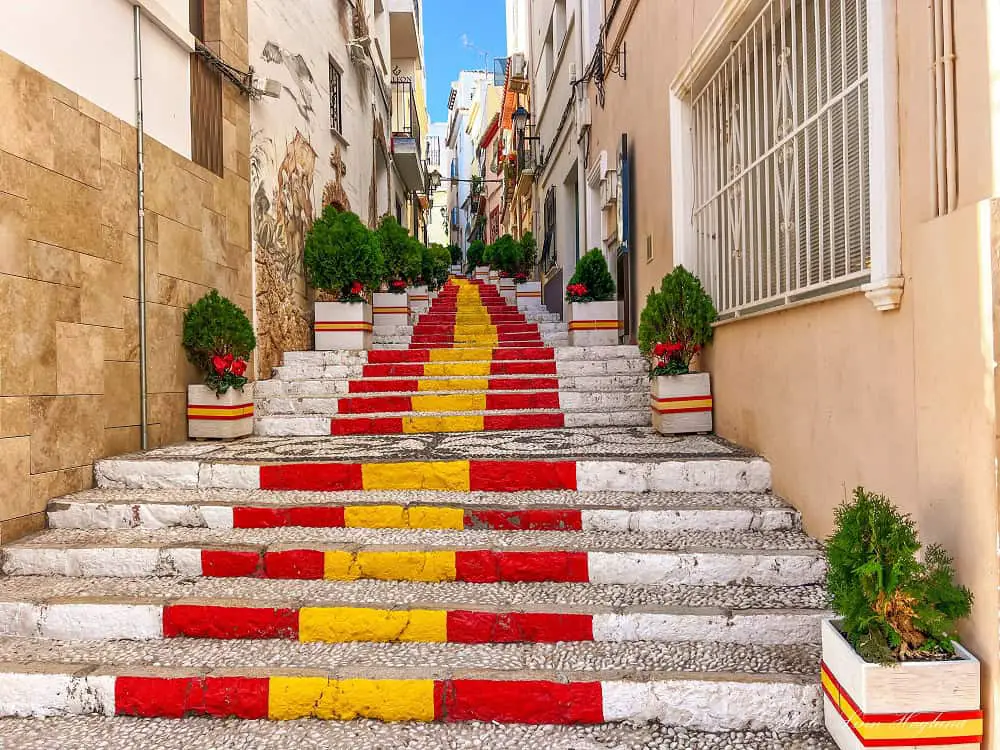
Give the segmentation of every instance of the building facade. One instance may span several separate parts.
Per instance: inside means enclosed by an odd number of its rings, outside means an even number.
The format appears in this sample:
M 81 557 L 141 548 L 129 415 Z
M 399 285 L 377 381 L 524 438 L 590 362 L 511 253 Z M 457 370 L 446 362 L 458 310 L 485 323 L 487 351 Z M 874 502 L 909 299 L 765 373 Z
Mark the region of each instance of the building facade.
M 462 71 L 452 86 L 449 103 L 446 145 L 452 156 L 452 164 L 448 176 L 451 187 L 449 206 L 450 243 L 459 246 L 464 253 L 467 249 L 474 227 L 470 206 L 477 144 L 473 141 L 470 130 L 471 114 L 474 105 L 481 107 L 480 94 L 491 75 L 483 71 Z
M 428 243 L 446 246 L 450 245 L 449 220 L 449 197 L 451 186 L 449 177 L 453 157 L 447 145 L 447 123 L 430 123 L 427 139 L 427 171 L 432 183 L 436 181 L 437 187 L 432 191 L 430 199 L 428 225 Z
M 645 293 L 679 262 L 698 274 L 723 315 L 704 365 L 712 372 L 717 432 L 766 455 L 773 465 L 775 490 L 802 511 L 809 531 L 821 538 L 831 531 L 834 509 L 857 484 L 887 494 L 917 521 L 923 541 L 940 543 L 955 556 L 959 579 L 976 594 L 973 616 L 961 629 L 962 641 L 982 660 L 989 729 L 984 747 L 1000 748 L 996 717 L 1000 708 L 998 567 L 997 390 L 1000 230 L 1000 107 L 993 91 L 1000 76 L 1000 9 L 995 2 L 934 0 L 917 8 L 890 0 L 850 3 L 659 0 L 605 0 L 601 25 L 602 72 L 587 83 L 591 117 L 586 171 L 594 194 L 608 199 L 604 248 L 618 258 L 627 331 L 633 336 Z
M 214 287 L 251 313 L 253 294 L 250 220 L 250 102 L 245 79 L 225 77 L 208 59 L 208 52 L 243 72 L 248 66 L 246 4 L 237 2 L 170 0 L 147 2 L 53 0 L 47 4 L 16 3 L 4 8 L 0 36 L 0 329 L 0 461 L 6 480 L 0 492 L 0 541 L 42 527 L 47 500 L 91 486 L 94 459 L 139 449 L 144 429 L 150 447 L 181 441 L 186 437 L 186 386 L 197 379 L 180 343 L 184 308 Z M 144 125 L 142 170 L 139 163 L 138 111 Z M 148 392 L 144 417 L 140 395 L 143 379 Z M 144 206 L 143 223 L 139 222 L 140 176 Z M 136 73 L 141 73 L 143 97 L 136 96 Z M 140 235 L 145 264 L 140 283 Z M 136 49 L 141 49 L 141 68 L 136 68 Z

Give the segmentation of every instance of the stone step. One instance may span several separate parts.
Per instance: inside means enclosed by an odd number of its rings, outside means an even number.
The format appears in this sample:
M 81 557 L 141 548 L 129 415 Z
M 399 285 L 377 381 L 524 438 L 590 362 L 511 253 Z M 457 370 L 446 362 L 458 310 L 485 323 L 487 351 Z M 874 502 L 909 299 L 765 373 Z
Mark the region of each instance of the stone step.
M 350 376 L 354 378 L 361 377 L 366 379 L 392 377 L 479 377 L 525 375 L 557 375 L 563 377 L 597 377 L 611 375 L 644 375 L 648 383 L 648 364 L 642 359 L 587 360 L 557 360 L 508 361 L 405 363 L 393 364 L 370 364 L 362 367 L 360 376 Z M 303 369 L 279 375 L 282 380 L 322 378 L 321 370 Z M 554 349 L 558 353 L 564 349 Z
M 770 730 L 755 731 L 701 732 L 659 723 L 632 724 L 556 725 L 384 722 L 369 720 L 336 723 L 305 720 L 289 722 L 247 721 L 226 721 L 194 716 L 163 721 L 129 717 L 75 716 L 39 719 L 11 718 L 0 720 L 0 732 L 17 750 L 79 750 L 97 741 L 109 748 L 161 748 L 173 750 L 196 747 L 233 748 L 246 746 L 248 733 L 252 733 L 254 750 L 319 750 L 369 748 L 409 748 L 415 750 L 464 750 L 468 748 L 546 748 L 550 750 L 647 750 L 658 748 L 684 750 L 835 750 L 835 745 L 824 732 L 777 733 Z M 162 745 L 167 728 L 172 745 Z
M 574 493 L 562 491 L 506 493 L 408 492 L 347 492 L 338 494 L 335 503 L 324 493 L 287 491 L 185 490 L 134 490 L 92 489 L 54 500 L 47 507 L 49 527 L 59 529 L 261 528 L 284 527 L 423 528 L 629 532 L 662 531 L 774 531 L 800 528 L 799 513 L 771 494 L 758 493 Z
M 50 529 L 6 546 L 0 570 L 4 575 L 59 575 L 89 577 L 231 577 L 347 580 L 366 579 L 433 582 L 462 581 L 473 583 L 553 581 L 571 583 L 727 585 L 740 582 L 766 586 L 815 584 L 824 580 L 825 564 L 818 544 L 797 530 L 706 532 L 590 532 L 321 528 L 217 529 L 168 528 L 153 530 Z
M 765 492 L 770 490 L 770 468 L 767 462 L 714 436 L 679 436 L 665 439 L 648 427 L 587 427 L 518 432 L 410 436 L 404 441 L 395 436 L 253 437 L 230 443 L 188 443 L 95 462 L 95 476 L 98 486 L 106 488 L 345 491 L 350 490 L 430 490 L 508 492 L 555 490 L 642 492 Z
M 515 413 L 530 410 L 560 410 L 564 412 L 595 412 L 599 410 L 647 410 L 649 403 L 649 393 L 642 391 L 575 391 L 550 389 L 544 391 L 523 389 L 507 391 L 495 390 L 458 390 L 446 386 L 440 390 L 425 388 L 419 390 L 322 396 L 257 399 L 257 416 L 308 415 L 348 415 L 404 413 L 415 416 L 426 416 L 438 414 L 476 414 L 501 411 Z
M 830 614 L 822 609 L 775 607 L 733 610 L 715 606 L 675 607 L 632 605 L 617 611 L 598 601 L 583 608 L 557 603 L 542 605 L 534 601 L 481 603 L 474 587 L 463 588 L 470 599 L 455 601 L 456 596 L 432 593 L 418 603 L 401 603 L 393 599 L 343 598 L 336 581 L 302 599 L 294 594 L 296 581 L 269 581 L 263 592 L 256 580 L 220 591 L 217 578 L 177 582 L 158 578 L 164 593 L 137 595 L 130 585 L 143 590 L 141 579 L 89 578 L 86 593 L 54 596 L 43 584 L 55 584 L 59 577 L 27 577 L 38 585 L 22 587 L 22 593 L 0 592 L 0 636 L 85 640 L 121 639 L 156 640 L 182 637 L 211 639 L 296 640 L 302 642 L 389 642 L 522 643 L 659 641 L 776 645 L 818 644 L 821 621 Z M 538 587 L 546 584 L 511 584 Z
M 302 644 L 291 641 L 164 640 L 156 641 L 57 641 L 34 638 L 0 638 L 0 661 L 5 662 L 0 715 L 92 714 L 179 717 L 191 714 L 278 719 L 319 718 L 562 724 L 664 720 L 696 730 L 761 729 L 795 731 L 819 729 L 822 719 L 818 646 L 632 642 L 539 644 L 329 643 Z

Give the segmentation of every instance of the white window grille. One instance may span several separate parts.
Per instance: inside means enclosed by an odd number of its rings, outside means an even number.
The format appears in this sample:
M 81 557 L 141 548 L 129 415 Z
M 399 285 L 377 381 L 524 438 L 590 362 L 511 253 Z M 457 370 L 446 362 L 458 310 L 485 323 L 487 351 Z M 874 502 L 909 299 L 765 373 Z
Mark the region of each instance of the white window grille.
M 871 279 L 872 237 L 870 172 L 868 0 L 770 0 L 722 57 L 689 91 L 686 118 L 690 129 L 689 238 L 684 260 L 699 275 L 723 317 L 747 314 L 844 289 L 859 288 Z

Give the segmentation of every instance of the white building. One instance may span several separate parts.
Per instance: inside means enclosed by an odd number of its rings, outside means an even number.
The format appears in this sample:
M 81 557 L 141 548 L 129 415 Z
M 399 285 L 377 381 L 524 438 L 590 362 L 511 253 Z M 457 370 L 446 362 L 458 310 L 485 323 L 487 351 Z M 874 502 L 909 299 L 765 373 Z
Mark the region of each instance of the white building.
M 453 155 L 452 165 L 448 176 L 452 184 L 449 206 L 450 243 L 458 245 L 464 252 L 468 246 L 473 227 L 468 204 L 470 199 L 473 170 L 476 154 L 476 145 L 473 141 L 469 130 L 470 114 L 478 96 L 486 96 L 481 87 L 489 81 L 492 75 L 484 71 L 462 71 L 452 86 L 449 103 L 449 114 L 446 143 Z
M 437 174 L 440 179 L 438 186 L 431 196 L 429 209 L 428 232 L 428 242 L 446 246 L 451 244 L 449 226 L 449 197 L 451 184 L 448 178 L 453 158 L 452 152 L 447 145 L 447 137 L 448 123 L 431 123 L 428 133 L 426 146 L 427 160 L 427 170 L 429 175 Z

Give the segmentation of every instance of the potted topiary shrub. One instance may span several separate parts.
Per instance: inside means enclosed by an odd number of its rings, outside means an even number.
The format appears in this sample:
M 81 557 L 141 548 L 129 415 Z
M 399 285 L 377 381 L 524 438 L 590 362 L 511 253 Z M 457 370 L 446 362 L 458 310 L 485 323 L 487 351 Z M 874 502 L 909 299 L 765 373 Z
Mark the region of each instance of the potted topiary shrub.
M 514 277 L 516 290 L 515 294 L 517 307 L 521 310 L 532 308 L 540 308 L 542 304 L 541 282 L 531 280 L 531 275 L 534 270 L 537 260 L 537 246 L 533 234 L 527 230 L 522 236 L 520 242 L 522 250 L 522 260 L 521 267 L 515 272 Z
M 459 276 L 463 275 L 463 254 L 461 248 L 457 245 L 453 244 L 448 247 L 448 251 L 450 255 L 450 261 L 451 265 L 450 270 L 450 274 L 454 276 Z
M 570 346 L 618 345 L 619 327 L 617 302 L 615 298 L 615 285 L 602 252 L 595 248 L 587 253 L 578 261 L 575 272 L 566 288 L 567 316 Z
M 470 244 L 467 253 L 467 259 L 469 271 L 473 278 L 484 283 L 488 282 L 490 269 L 488 265 L 484 265 L 484 256 L 486 252 L 486 246 L 482 241 L 476 240 Z
M 641 315 L 638 336 L 640 350 L 650 361 L 652 422 L 655 429 L 662 434 L 679 434 L 713 431 L 711 376 L 706 372 L 690 372 L 691 360 L 712 340 L 714 320 L 718 317 L 714 305 L 698 279 L 682 266 L 678 266 L 663 279 L 659 291 L 651 290 Z
M 409 311 L 407 287 L 420 278 L 422 261 L 421 245 L 392 215 L 385 215 L 381 221 L 375 233 L 381 246 L 385 262 L 387 284 L 385 289 L 374 294 L 373 301 L 373 320 L 376 333 L 395 334 L 397 329 L 409 326 Z
M 308 282 L 317 291 L 314 328 L 316 350 L 350 349 L 359 350 L 371 348 L 373 316 L 369 293 L 381 285 L 384 275 L 383 251 L 374 235 L 355 214 L 328 206 L 312 226 L 307 236 L 304 251 L 304 262 Z
M 448 249 L 439 244 L 432 243 L 428 249 L 428 255 L 425 259 L 424 271 L 427 276 L 429 287 L 429 299 L 433 301 L 447 282 L 449 275 L 449 271 L 451 256 Z
M 952 559 L 939 545 L 928 545 L 920 561 L 916 554 L 921 547 L 912 519 L 898 511 L 887 498 L 858 487 L 852 501 L 837 508 L 835 531 L 826 543 L 827 585 L 836 617 L 822 623 L 822 677 L 825 725 L 842 750 L 882 746 L 905 748 L 979 748 L 984 726 L 980 700 L 980 666 L 975 657 L 955 641 L 955 623 L 971 614 L 972 592 L 955 583 Z
M 252 324 L 242 309 L 214 289 L 187 309 L 184 317 L 182 343 L 189 359 L 204 375 L 204 385 L 188 385 L 188 433 L 191 438 L 235 438 L 252 434 L 254 411 L 253 386 L 248 377 L 248 360 L 256 345 Z
M 507 234 L 498 239 L 492 246 L 490 257 L 491 274 L 495 269 L 498 273 L 498 288 L 501 294 L 509 304 L 516 304 L 516 283 L 513 276 L 523 267 L 523 246 Z

